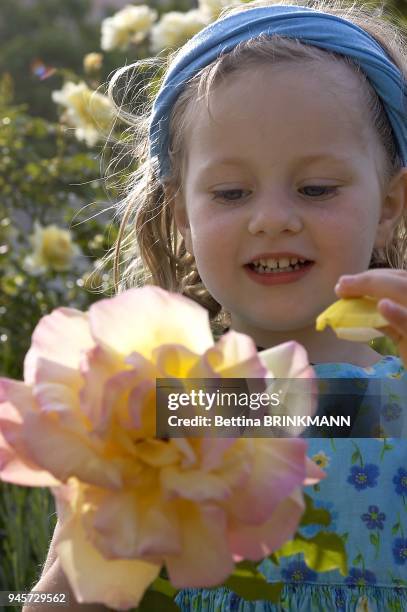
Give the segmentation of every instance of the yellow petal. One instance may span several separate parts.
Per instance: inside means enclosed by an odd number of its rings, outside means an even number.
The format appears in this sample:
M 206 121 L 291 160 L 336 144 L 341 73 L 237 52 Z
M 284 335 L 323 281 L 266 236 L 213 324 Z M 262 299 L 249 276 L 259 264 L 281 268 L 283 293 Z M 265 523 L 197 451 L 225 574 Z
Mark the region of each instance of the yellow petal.
M 340 327 L 335 329 L 336 337 L 346 340 L 353 341 L 368 342 L 374 339 L 385 335 L 378 329 L 366 327 Z
M 158 565 L 138 560 L 124 560 L 120 559 L 106 560 L 88 540 L 82 525 L 80 516 L 76 515 L 62 525 L 57 547 L 57 551 L 63 570 L 67 577 L 76 598 L 81 603 L 97 602 L 118 610 L 126 610 L 137 606 L 151 582 L 157 577 L 160 570 Z
M 199 502 L 210 500 L 222 500 L 226 498 L 230 495 L 230 489 L 226 481 L 214 474 L 205 473 L 200 470 L 193 470 L 183 471 L 171 466 L 166 466 L 161 471 L 161 482 L 164 489 L 170 496 L 177 496 Z
M 202 504 L 196 505 L 190 501 L 179 499 L 177 503 L 178 514 L 182 531 L 183 548 L 180 554 L 166 557 L 166 564 L 170 580 L 175 588 L 194 588 L 215 586 L 221 584 L 233 570 L 233 561 L 226 535 L 227 525 L 226 515 L 221 507 L 210 504 Z
M 377 310 L 377 299 L 367 297 L 350 298 L 338 300 L 317 317 L 316 324 L 316 329 L 320 331 L 324 330 L 326 326 L 330 325 L 339 338 L 355 341 L 368 341 L 383 334 L 380 328 L 387 326 L 388 322 Z
M 156 467 L 166 466 L 177 462 L 181 455 L 177 447 L 169 442 L 153 439 L 149 439 L 138 442 L 135 446 L 136 455 L 143 461 L 149 465 Z

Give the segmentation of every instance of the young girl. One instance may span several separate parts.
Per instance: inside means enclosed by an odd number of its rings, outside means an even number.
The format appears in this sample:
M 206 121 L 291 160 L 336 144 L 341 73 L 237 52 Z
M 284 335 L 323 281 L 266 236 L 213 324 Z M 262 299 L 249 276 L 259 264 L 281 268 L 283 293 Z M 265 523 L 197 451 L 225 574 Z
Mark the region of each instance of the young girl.
M 127 199 L 116 254 L 127 244 L 127 269 L 123 274 L 120 289 L 145 281 L 189 296 L 209 309 L 216 336 L 230 328 L 250 335 L 262 349 L 293 339 L 304 345 L 319 377 L 380 379 L 389 399 L 381 398 L 383 421 L 397 418 L 407 402 L 393 393 L 390 382 L 407 380 L 407 313 L 406 230 L 407 208 L 407 56 L 395 27 L 366 11 L 324 3 L 293 5 L 269 2 L 253 2 L 229 10 L 171 57 L 166 75 L 149 117 L 133 118 L 144 135 L 138 151 L 140 163 Z M 182 610 L 287 610 L 291 611 L 332 610 L 401 611 L 407 609 L 407 443 L 404 439 L 309 439 L 309 454 L 328 474 L 312 493 L 315 505 L 329 509 L 333 521 L 330 528 L 342 536 L 347 548 L 349 574 L 344 577 L 337 570 L 318 574 L 308 568 L 301 555 L 284 559 L 279 567 L 264 561 L 260 567 L 269 580 L 284 583 L 280 604 L 246 602 L 225 589 L 185 589 L 176 600 Z M 364 296 L 378 297 L 378 308 L 389 323 L 386 332 L 398 346 L 400 357 L 381 356 L 368 345 L 338 339 L 332 331 L 315 332 L 315 317 L 339 297 Z M 38 589 L 45 591 L 59 589 L 64 580 L 52 547 Z M 302 533 L 313 536 L 318 526 L 308 526 Z

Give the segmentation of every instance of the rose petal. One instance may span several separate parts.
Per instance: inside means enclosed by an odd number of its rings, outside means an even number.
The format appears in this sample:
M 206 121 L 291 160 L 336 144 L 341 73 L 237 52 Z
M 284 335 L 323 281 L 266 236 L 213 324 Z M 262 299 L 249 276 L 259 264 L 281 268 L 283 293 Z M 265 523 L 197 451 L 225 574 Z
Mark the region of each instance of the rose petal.
M 313 415 L 317 408 L 317 402 L 318 392 L 316 374 L 308 362 L 308 357 L 304 347 L 295 342 L 291 341 L 261 352 L 259 356 L 272 372 L 276 380 L 270 383 L 267 389 L 269 396 L 277 392 L 279 399 L 279 405 L 268 408 L 268 412 L 274 415 L 297 417 Z M 287 426 L 284 430 L 287 435 L 298 437 L 306 427 L 301 426 Z
M 179 294 L 171 294 L 158 287 L 146 286 L 148 287 L 130 289 L 113 298 L 100 300 L 91 306 L 89 312 L 92 335 L 100 346 L 108 347 L 122 355 L 127 355 L 135 351 L 140 352 L 146 359 L 151 359 L 152 352 L 155 347 L 165 344 L 183 344 L 187 349 L 200 354 L 214 344 L 210 329 L 208 313 L 204 308 Z M 165 326 L 163 322 L 163 313 L 165 313 Z
M 208 350 L 205 356 L 212 368 L 224 378 L 262 378 L 267 377 L 269 373 L 267 368 L 259 357 L 255 343 L 249 336 L 233 331 L 229 331 L 220 338 L 215 347 Z M 195 376 L 191 373 L 191 377 Z
M 231 492 L 230 488 L 226 482 L 214 474 L 205 473 L 200 470 L 192 470 L 182 471 L 172 466 L 162 468 L 160 475 L 161 485 L 170 498 L 177 496 L 192 500 L 199 502 L 210 500 L 223 500 L 230 496 Z
M 37 407 L 33 396 L 31 387 L 22 382 L 0 377 L 0 413 L 2 417 L 15 422 L 22 422 L 25 415 L 32 411 L 36 411 Z
M 104 414 L 102 409 L 105 392 L 105 382 L 122 370 L 123 362 L 110 352 L 97 345 L 82 353 L 80 364 L 80 370 L 82 377 L 82 386 L 79 392 L 79 397 L 81 409 L 87 416 L 91 422 L 101 430 L 106 426 L 106 422 L 109 415 Z
M 204 506 L 198 506 L 191 502 L 179 500 L 177 504 L 182 530 L 182 550 L 180 554 L 166 558 L 166 564 L 171 583 L 177 588 L 191 587 L 189 588 L 209 587 L 221 584 L 230 574 L 233 570 L 234 565 L 226 539 L 226 521 L 225 514 L 220 508 Z
M 337 327 L 333 329 L 338 338 L 350 341 L 361 342 L 368 342 L 376 338 L 383 337 L 386 335 L 379 329 L 364 327 Z
M 229 528 L 229 535 L 230 547 L 233 552 L 235 560 L 248 559 L 254 561 L 258 561 L 269 555 L 274 551 L 281 547 L 285 542 L 293 536 L 297 528 L 305 507 L 301 491 L 298 487 L 290 496 L 278 504 L 271 516 L 271 518 L 264 523 L 259 525 L 248 525 L 239 521 L 232 521 Z
M 65 428 L 53 419 L 41 414 L 29 414 L 24 421 L 24 439 L 26 447 L 33 461 L 44 469 L 48 471 L 61 481 L 65 481 L 71 476 L 75 476 L 84 482 L 110 488 L 120 486 L 121 482 L 120 472 L 111 461 L 105 459 L 92 447 L 91 442 L 85 435 L 81 437 Z
M 176 446 L 169 442 L 153 439 L 147 439 L 137 443 L 135 449 L 137 457 L 148 465 L 155 467 L 161 467 L 170 465 L 177 462 L 180 457 L 180 453 Z
M 63 425 L 68 427 L 71 431 L 75 431 L 79 434 L 83 433 L 84 429 L 90 430 L 90 422 L 80 408 L 78 393 L 75 389 L 63 384 L 43 382 L 45 383 L 36 384 L 33 388 L 33 396 L 36 402 L 38 410 L 45 414 L 49 414 L 57 418 Z
M 249 524 L 259 524 L 265 522 L 271 515 L 282 500 L 292 493 L 295 488 L 302 484 L 305 478 L 305 455 L 307 444 L 303 439 L 264 439 L 258 438 L 253 440 L 254 448 L 250 478 L 241 489 L 237 490 L 227 503 L 227 507 L 230 513 L 238 519 Z
M 172 444 L 176 446 L 180 452 L 183 457 L 181 461 L 181 468 L 188 468 L 197 463 L 197 456 L 195 450 L 194 444 L 195 440 L 188 440 L 184 438 L 172 438 Z
M 158 378 L 188 378 L 193 376 L 190 373 L 192 369 L 200 358 L 201 357 L 184 346 L 177 344 L 167 344 L 153 350 L 152 355 L 152 359 L 156 365 Z
M 235 445 L 236 440 L 233 438 L 203 438 L 201 442 L 201 467 L 205 472 L 222 466 L 225 453 L 228 449 Z
M 268 370 L 272 372 L 275 378 L 314 378 L 315 376 L 313 369 L 309 364 L 308 356 L 306 351 L 303 346 L 294 341 L 290 341 L 260 352 L 259 357 L 262 362 Z
M 2 424 L 0 421 L 0 478 L 2 481 L 24 486 L 32 486 L 51 487 L 59 484 L 59 481 L 46 471 L 40 470 L 34 465 L 18 456 L 15 450 L 9 446 L 1 431 Z
M 43 317 L 35 328 L 32 337 L 32 345 L 25 358 L 24 365 L 24 379 L 27 384 L 33 384 L 37 381 L 38 369 L 38 360 L 43 357 L 59 366 L 64 375 L 63 381 L 67 384 L 77 384 L 78 376 L 78 367 L 82 350 L 89 348 L 95 344 L 89 332 L 88 315 L 72 308 L 58 308 L 50 314 Z
M 137 607 L 147 588 L 158 575 L 160 570 L 160 566 L 139 560 L 105 559 L 89 541 L 81 523 L 80 516 L 76 514 L 62 525 L 56 549 L 64 572 L 68 579 L 71 587 L 78 602 L 83 603 L 97 602 L 119 610 L 127 610 L 133 607 Z
M 97 497 L 91 492 L 87 493 L 86 500 L 95 510 L 90 511 L 84 518 L 84 524 L 88 537 L 106 558 L 140 558 L 150 561 L 162 560 L 165 555 L 179 554 L 181 547 L 178 521 L 173 504 L 162 501 L 156 490 L 143 488 L 136 491 L 125 491 L 121 493 L 102 493 Z

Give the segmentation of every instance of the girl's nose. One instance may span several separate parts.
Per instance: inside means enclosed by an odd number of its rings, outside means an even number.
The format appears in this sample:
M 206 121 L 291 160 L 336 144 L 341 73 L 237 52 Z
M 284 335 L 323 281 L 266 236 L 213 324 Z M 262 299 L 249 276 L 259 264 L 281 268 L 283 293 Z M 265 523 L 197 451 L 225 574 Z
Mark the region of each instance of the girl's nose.
M 272 236 L 276 236 L 283 232 L 288 231 L 294 233 L 298 233 L 303 227 L 303 223 L 298 210 L 293 203 L 289 202 L 287 197 L 280 196 L 265 196 L 258 199 L 257 202 L 252 202 L 249 213 L 248 231 L 253 235 L 264 233 Z

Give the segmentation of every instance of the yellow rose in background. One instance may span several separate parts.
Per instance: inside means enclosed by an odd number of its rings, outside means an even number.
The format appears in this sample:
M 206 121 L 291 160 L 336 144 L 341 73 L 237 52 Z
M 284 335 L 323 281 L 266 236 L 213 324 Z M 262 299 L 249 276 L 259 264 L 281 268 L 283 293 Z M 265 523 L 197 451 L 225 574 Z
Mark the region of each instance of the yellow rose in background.
M 157 53 L 166 48 L 177 48 L 183 44 L 202 29 L 209 24 L 211 20 L 209 16 L 201 11 L 195 9 L 184 13 L 175 11 L 171 11 L 163 15 L 158 23 L 154 25 L 151 31 L 151 43 L 152 51 Z
M 204 13 L 208 15 L 212 21 L 217 19 L 224 8 L 244 4 L 246 0 L 198 0 L 198 5 L 200 10 Z
M 97 53 L 93 52 L 94 53 L 89 53 L 85 55 L 83 62 L 84 69 L 86 73 L 91 73 L 96 71 L 100 69 L 102 65 L 103 61 L 103 56 L 101 53 Z
M 60 228 L 54 224 L 49 226 L 43 227 L 36 221 L 34 224 L 34 233 L 30 238 L 34 250 L 32 254 L 27 256 L 24 261 L 24 268 L 29 272 L 33 274 L 39 274 L 50 269 L 57 271 L 65 271 L 71 268 L 73 258 L 81 254 L 80 247 L 73 242 L 71 232 Z
M 78 140 L 85 141 L 88 146 L 93 146 L 101 139 L 105 139 L 107 132 L 112 128 L 115 116 L 114 106 L 108 97 L 92 90 L 83 82 L 77 84 L 72 82 L 66 82 L 61 90 L 52 92 L 52 97 L 53 101 L 65 107 L 66 110 L 61 119 L 69 125 L 76 128 L 75 133 Z
M 111 17 L 106 18 L 102 23 L 101 30 L 101 48 L 106 51 L 117 49 L 126 50 L 130 43 L 139 43 L 143 41 L 148 34 L 154 21 L 157 19 L 157 11 L 150 9 L 147 5 L 135 6 L 128 5 L 116 13 Z

